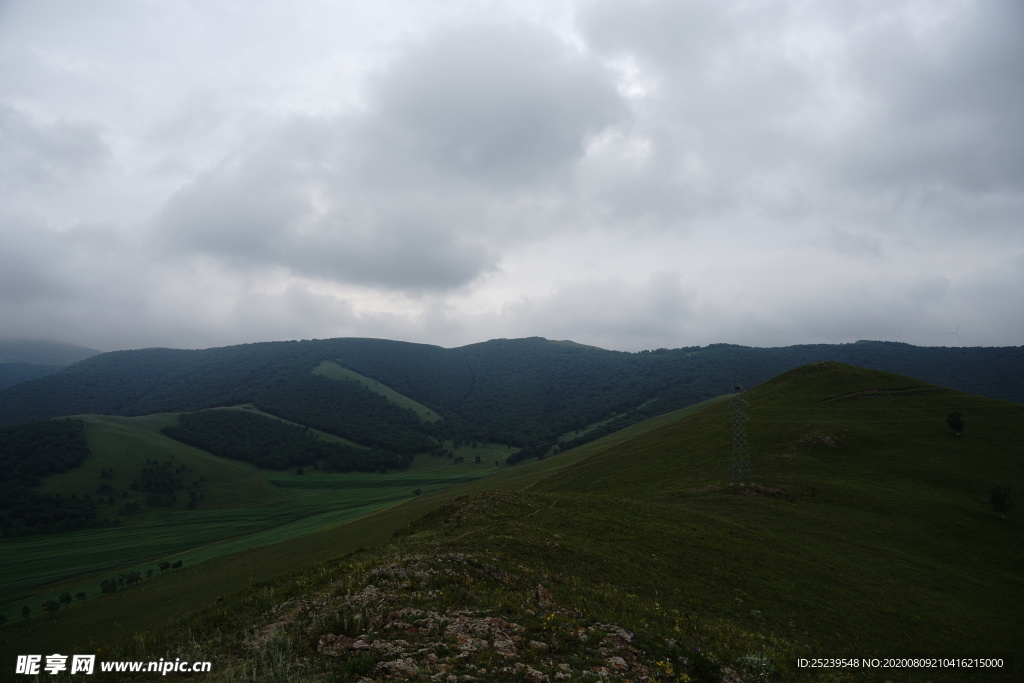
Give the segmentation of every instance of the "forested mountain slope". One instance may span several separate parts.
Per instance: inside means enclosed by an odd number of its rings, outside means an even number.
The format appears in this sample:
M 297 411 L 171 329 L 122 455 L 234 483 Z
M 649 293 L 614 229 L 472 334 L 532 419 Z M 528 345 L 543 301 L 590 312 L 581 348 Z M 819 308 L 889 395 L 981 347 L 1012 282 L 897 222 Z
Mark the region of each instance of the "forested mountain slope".
M 66 366 L 59 365 L 43 365 L 19 362 L 0 362 L 0 390 L 10 386 L 58 372 Z
M 57 373 L 0 390 L 0 426 L 57 416 L 90 413 L 137 415 L 253 403 L 281 394 L 281 387 L 303 381 L 325 359 L 373 379 L 434 410 L 444 418 L 444 434 L 520 445 L 550 441 L 569 431 L 627 412 L 613 427 L 730 391 L 736 375 L 748 387 L 805 362 L 832 360 L 910 375 L 947 387 L 1011 401 L 1024 401 L 1024 347 L 984 348 L 917 347 L 889 342 L 757 348 L 720 344 L 710 346 L 626 353 L 539 338 L 495 340 L 452 349 L 386 340 L 347 338 L 263 343 L 199 350 L 148 349 L 107 353 L 81 361 Z

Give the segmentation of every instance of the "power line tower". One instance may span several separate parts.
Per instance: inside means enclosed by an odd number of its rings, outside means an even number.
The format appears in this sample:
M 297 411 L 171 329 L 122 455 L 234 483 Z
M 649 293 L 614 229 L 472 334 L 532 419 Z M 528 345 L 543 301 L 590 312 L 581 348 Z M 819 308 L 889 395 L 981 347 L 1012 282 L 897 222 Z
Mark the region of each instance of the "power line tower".
M 746 426 L 747 418 L 744 408 L 747 402 L 743 398 L 744 388 L 738 383 L 738 372 L 732 388 L 734 395 L 732 402 L 733 410 L 732 418 L 733 426 L 733 458 L 732 475 L 733 483 L 741 486 L 750 484 L 751 468 L 746 433 Z

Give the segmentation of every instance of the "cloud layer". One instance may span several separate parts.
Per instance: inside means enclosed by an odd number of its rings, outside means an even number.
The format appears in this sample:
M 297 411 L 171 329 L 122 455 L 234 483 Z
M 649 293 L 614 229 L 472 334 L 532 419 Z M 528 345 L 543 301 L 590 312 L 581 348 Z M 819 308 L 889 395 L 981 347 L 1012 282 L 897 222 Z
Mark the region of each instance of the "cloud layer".
M 944 346 L 958 325 L 962 344 L 1019 345 L 1024 337 L 1024 145 L 1017 129 L 1024 115 L 1024 44 L 1015 36 L 1024 14 L 1018 2 L 701 3 L 660 0 L 528 4 L 382 3 L 353 9 L 319 1 L 285 9 L 276 3 L 192 2 L 152 5 L 19 1 L 0 6 L 0 59 L 23 67 L 0 71 L 0 309 L 5 335 L 49 337 L 109 349 L 152 345 L 197 346 L 300 337 L 378 336 L 452 345 L 501 336 L 539 335 L 628 350 L 720 342 L 769 345 L 876 338 Z

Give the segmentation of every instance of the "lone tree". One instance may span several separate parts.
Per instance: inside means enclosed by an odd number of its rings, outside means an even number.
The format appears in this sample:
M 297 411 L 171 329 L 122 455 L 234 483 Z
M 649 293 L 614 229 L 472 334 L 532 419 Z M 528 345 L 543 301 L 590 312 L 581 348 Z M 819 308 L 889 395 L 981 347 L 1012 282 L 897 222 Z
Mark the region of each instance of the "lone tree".
M 955 432 L 955 436 L 959 437 L 965 426 L 965 424 L 960 413 L 958 412 L 952 412 L 947 417 L 947 425 Z
M 994 511 L 998 514 L 1000 514 L 1002 519 L 1006 520 L 1006 515 L 1013 506 L 1011 495 L 1011 487 L 1007 486 L 995 486 L 990 493 L 990 502 Z
M 28 606 L 23 606 L 21 610 L 21 614 L 23 618 L 27 621 L 29 620 L 32 609 Z
M 52 619 L 56 612 L 61 609 L 61 605 L 58 601 L 50 599 L 43 603 L 43 608 L 50 613 Z
M 65 608 L 71 604 L 73 600 L 72 596 L 69 592 L 65 592 L 59 595 L 59 601 Z

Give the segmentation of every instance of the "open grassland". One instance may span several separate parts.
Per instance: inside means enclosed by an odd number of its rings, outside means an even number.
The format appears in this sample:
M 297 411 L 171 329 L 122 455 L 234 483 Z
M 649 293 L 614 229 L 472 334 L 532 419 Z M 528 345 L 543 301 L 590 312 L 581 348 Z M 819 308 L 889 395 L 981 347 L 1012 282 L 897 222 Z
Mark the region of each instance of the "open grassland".
M 730 395 L 725 395 L 703 401 L 681 409 L 643 420 L 596 440 L 594 445 L 604 447 L 620 443 L 637 435 L 697 413 L 705 409 L 729 399 Z M 562 438 L 568 438 L 585 434 L 604 425 L 620 416 L 614 416 L 607 419 L 587 426 L 580 430 L 564 434 Z M 588 445 L 587 449 L 588 453 L 593 445 Z
M 410 409 L 418 415 L 423 422 L 436 422 L 442 418 L 436 412 L 416 401 L 396 391 L 374 379 L 360 374 L 352 370 L 343 367 L 331 361 L 324 361 L 314 369 L 313 373 L 333 379 L 355 381 L 372 391 L 379 394 L 393 403 L 401 407 Z
M 722 405 L 597 454 L 538 483 L 531 492 L 557 502 L 566 518 L 553 523 L 550 531 L 572 529 L 567 508 L 587 502 L 596 511 L 616 510 L 620 519 L 588 526 L 603 532 L 576 538 L 594 550 L 566 573 L 621 578 L 612 582 L 650 601 L 708 619 L 724 619 L 743 630 L 787 641 L 792 651 L 831 656 L 947 656 L 995 654 L 1021 656 L 1021 614 L 1024 607 L 1024 528 L 1012 517 L 1005 523 L 989 508 L 988 495 L 993 486 L 1024 482 L 1024 454 L 1021 449 L 1024 410 L 1019 406 L 962 394 L 888 375 L 830 363 L 802 367 L 747 394 L 747 429 L 756 487 L 730 488 L 731 405 Z M 958 439 L 944 422 L 947 413 L 959 410 L 970 425 Z M 949 680 L 965 680 L 962 671 Z
M 98 652 L 110 658 L 186 657 L 215 661 L 213 680 L 342 680 L 359 674 L 428 680 L 437 675 L 472 675 L 483 680 L 524 680 L 532 669 L 551 678 L 568 672 L 572 680 L 626 679 L 729 680 L 1018 680 L 1022 648 L 1020 613 L 1024 613 L 1024 527 L 1013 513 L 1004 521 L 989 508 L 987 494 L 995 484 L 1020 486 L 1024 479 L 1024 408 L 929 386 L 906 378 L 829 363 L 802 367 L 745 394 L 754 485 L 731 486 L 732 404 L 722 401 L 650 421 L 561 455 L 421 497 L 359 520 L 152 581 L 112 599 L 62 611 L 48 629 L 37 623 L 8 629 L 17 652 L 89 642 L 83 628 L 91 628 L 95 640 L 140 623 L 132 611 L 151 604 L 161 620 L 184 607 L 164 604 L 171 594 L 209 608 Z M 1006 661 L 1002 670 L 891 669 L 879 672 L 799 669 L 799 657 L 992 657 Z M 955 409 L 968 424 L 961 437 L 954 437 L 944 420 Z M 227 594 L 232 579 L 252 589 Z M 352 553 L 399 532 L 392 542 Z
M 71 563 L 71 570 L 48 578 L 50 583 L 32 590 L 11 588 L 0 612 L 10 620 L 0 639 L 2 656 L 27 651 L 82 648 L 98 642 L 107 642 L 201 608 L 244 587 L 329 560 L 384 541 L 453 498 L 502 488 L 521 489 L 532 485 L 564 467 L 588 458 L 595 450 L 616 443 L 625 436 L 619 432 L 580 449 L 525 466 L 502 468 L 490 476 L 482 476 L 496 470 L 490 463 L 507 453 L 505 446 L 493 445 L 460 449 L 459 453 L 482 453 L 482 465 L 474 465 L 471 460 L 455 467 L 449 459 L 419 457 L 401 474 L 296 475 L 292 473 L 266 472 L 263 476 L 282 494 L 320 489 L 328 478 L 358 478 L 367 492 L 391 481 L 401 494 L 392 503 L 405 499 L 403 505 L 379 505 L 377 511 L 367 508 L 348 517 L 350 521 L 306 534 L 285 534 L 276 544 L 264 535 L 262 546 L 243 535 L 193 549 L 192 557 L 217 556 L 198 566 L 187 553 L 170 551 L 146 559 L 138 568 L 152 568 L 158 560 L 185 559 L 184 568 L 164 575 L 157 573 L 139 587 L 109 596 L 99 596 L 98 583 L 112 571 L 90 575 L 74 571 L 76 555 L 90 547 L 87 541 L 72 547 L 67 544 L 74 534 L 46 538 L 48 547 L 36 547 L 19 554 L 13 544 L 0 566 L 10 568 L 4 576 L 16 581 L 21 576 L 30 582 L 35 570 L 52 573 L 55 566 Z M 40 604 L 66 590 L 74 594 L 81 590 L 90 595 L 86 603 L 63 611 L 49 624 L 40 613 Z M 630 429 L 638 433 L 696 411 L 693 406 L 645 421 Z M 47 551 L 50 555 L 36 567 L 15 563 Z M 24 604 L 32 608 L 34 616 L 27 624 L 16 617 Z M 178 530 L 187 536 L 199 530 L 184 523 Z M 407 494 L 413 486 L 424 489 L 422 495 L 411 497 Z M 117 545 L 130 555 L 131 542 Z M 126 571 L 132 567 L 122 561 L 116 571 Z M 422 478 L 432 477 L 435 484 L 422 485 Z M 395 476 L 410 478 L 400 485 Z M 474 477 L 457 486 L 450 484 Z
M 388 473 L 332 473 L 259 470 L 250 464 L 224 459 L 165 437 L 158 430 L 176 419 L 175 414 L 140 417 L 85 416 L 92 455 L 76 470 L 47 478 L 42 489 L 48 493 L 91 495 L 100 500 L 95 488 L 107 483 L 116 491 L 113 502 L 98 505 L 99 517 L 117 519 L 117 526 L 60 534 L 5 539 L 0 542 L 0 610 L 11 622 L 25 605 L 38 612 L 42 603 L 66 591 L 98 596 L 100 581 L 114 574 L 153 569 L 160 561 L 182 561 L 189 567 L 237 552 L 301 536 L 339 524 L 414 497 L 491 474 L 495 467 L 420 455 L 407 470 Z M 153 459 L 185 468 L 185 482 L 201 482 L 203 497 L 194 510 L 187 510 L 181 493 L 173 506 L 150 508 L 143 504 L 138 514 L 118 517 L 117 508 L 131 502 L 144 503 L 145 495 L 130 486 L 142 466 Z
M 204 497 L 196 509 L 207 510 L 267 503 L 278 495 L 253 466 L 242 462 L 221 458 L 161 435 L 160 428 L 177 423 L 177 414 L 161 414 L 135 418 L 100 415 L 77 416 L 86 421 L 91 456 L 79 467 L 68 472 L 47 477 L 39 489 L 41 493 L 84 496 L 88 494 L 98 501 L 97 489 L 106 482 L 119 493 L 111 504 L 98 503 L 99 518 L 113 518 L 124 502 L 144 502 L 145 494 L 130 487 L 148 461 L 171 462 L 192 471 L 185 478 L 189 481 L 204 477 L 201 488 Z M 185 498 L 179 495 L 176 504 L 163 509 L 148 511 L 144 508 L 139 515 L 124 519 L 121 523 L 138 523 L 165 516 L 169 510 L 185 510 Z M 110 472 L 108 477 L 103 476 L 104 469 Z

